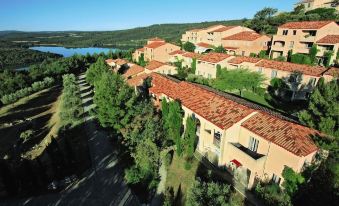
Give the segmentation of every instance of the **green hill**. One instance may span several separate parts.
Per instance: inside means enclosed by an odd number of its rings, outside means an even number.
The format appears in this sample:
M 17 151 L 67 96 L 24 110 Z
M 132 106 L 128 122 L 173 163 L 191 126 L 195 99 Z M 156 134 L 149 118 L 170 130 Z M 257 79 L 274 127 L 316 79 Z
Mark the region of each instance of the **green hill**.
M 227 21 L 220 21 L 196 23 L 174 24 L 160 24 L 124 30 L 108 31 L 76 31 L 54 32 L 7 32 L 1 35 L 0 36 L 0 40 L 3 40 L 7 42 L 11 42 L 15 41 L 28 46 L 39 44 L 47 44 L 71 47 L 92 47 L 90 46 L 104 47 L 133 48 L 142 46 L 148 38 L 154 37 L 156 36 L 164 39 L 170 42 L 176 42 L 180 39 L 182 34 L 187 30 L 195 28 L 202 28 L 217 24 L 230 25 L 240 25 L 244 22 L 241 20 L 231 20 Z

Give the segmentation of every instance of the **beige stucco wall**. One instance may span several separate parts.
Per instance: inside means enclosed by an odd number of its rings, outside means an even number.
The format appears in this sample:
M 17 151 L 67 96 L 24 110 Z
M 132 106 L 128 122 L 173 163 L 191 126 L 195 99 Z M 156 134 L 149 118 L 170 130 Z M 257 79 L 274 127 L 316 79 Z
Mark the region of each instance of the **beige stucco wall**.
M 133 61 L 138 62 L 139 60 L 139 58 L 143 52 L 136 50 L 132 55 L 132 57 Z
M 177 72 L 176 67 L 169 65 L 164 65 L 154 70 L 151 71 L 154 72 L 155 72 L 168 75 L 169 74 L 174 75 L 172 74 L 177 74 Z
M 292 50 L 294 54 L 295 53 L 302 53 L 307 54 L 309 53 L 309 49 L 305 47 L 305 42 L 315 43 L 319 40 L 327 35 L 338 35 L 339 33 L 339 28 L 336 23 L 333 22 L 321 28 L 316 30 L 317 31 L 316 36 L 308 36 L 307 38 L 307 32 L 305 31 L 315 31 L 315 29 L 311 30 L 301 29 L 292 29 L 278 28 L 277 34 L 273 36 L 272 44 L 271 49 L 271 55 L 275 58 L 279 56 L 280 54 L 278 53 L 282 53 L 283 56 L 287 56 L 289 50 Z M 283 30 L 288 30 L 288 35 L 283 35 Z M 321 56 L 324 54 L 319 52 L 317 56 Z M 284 42 L 285 44 L 283 47 L 280 43 L 280 42 Z M 293 31 L 296 31 L 296 35 L 293 35 Z M 338 50 L 335 50 L 335 54 L 336 52 Z M 294 42 L 293 44 L 290 42 Z
M 210 161 L 220 166 L 224 166 L 235 158 L 237 160 L 242 164 L 241 171 L 246 171 L 248 168 L 251 172 L 250 177 L 248 177 L 248 188 L 253 188 L 255 177 L 264 180 L 271 180 L 273 173 L 282 179 L 282 172 L 285 166 L 291 167 L 295 172 L 300 172 L 305 162 L 311 162 L 317 152 L 312 153 L 305 157 L 301 157 L 297 156 L 257 135 L 241 126 L 242 123 L 257 113 L 255 111 L 235 124 L 226 130 L 221 129 L 185 106 L 182 106 L 184 113 L 183 123 L 185 128 L 186 118 L 193 115 L 200 121 L 200 129 L 197 133 L 199 137 L 197 148 L 198 152 L 208 157 Z M 247 148 L 249 144 L 250 137 L 256 138 L 259 141 L 257 153 L 264 155 L 264 156 L 256 160 L 232 145 L 231 143 L 239 143 Z M 214 135 L 218 130 L 222 135 L 219 147 L 213 143 Z M 166 97 L 169 101 L 173 101 L 165 95 L 161 95 L 157 97 L 156 103 L 159 103 L 159 99 Z
M 254 31 L 246 27 L 238 26 L 222 32 L 213 32 L 207 31 L 205 35 L 203 37 L 203 42 L 210 44 L 214 46 L 218 46 L 223 45 L 223 41 L 222 38 L 229 36 L 245 31 Z M 212 30 L 211 31 L 218 29 L 216 28 Z
M 271 38 L 267 36 L 263 36 L 253 41 L 249 41 L 231 40 L 222 40 L 222 45 L 225 46 L 230 47 L 234 47 L 238 48 L 235 54 L 237 55 L 246 56 L 250 56 L 251 52 L 252 53 L 258 54 L 260 51 L 264 50 L 267 50 L 268 43 L 271 41 Z
M 308 11 L 319 8 L 335 8 L 338 12 L 339 10 L 339 6 L 333 7 L 328 3 L 332 1 L 330 0 L 315 0 L 310 2 L 300 3 L 296 4 L 296 6 L 301 5 L 299 4 L 303 4 L 305 8 L 305 11 Z
M 198 75 L 200 75 L 206 78 L 216 78 L 217 68 L 218 63 L 221 67 L 222 68 L 227 67 L 227 61 L 231 58 L 229 57 L 217 63 L 213 63 L 197 60 L 197 66 L 195 74 Z
M 165 63 L 170 61 L 171 56 L 168 54 L 172 52 L 180 49 L 181 48 L 177 46 L 172 44 L 167 43 L 167 44 L 161 46 L 153 49 L 154 48 L 149 48 L 145 47 L 145 59 L 148 61 L 154 60 L 159 61 Z

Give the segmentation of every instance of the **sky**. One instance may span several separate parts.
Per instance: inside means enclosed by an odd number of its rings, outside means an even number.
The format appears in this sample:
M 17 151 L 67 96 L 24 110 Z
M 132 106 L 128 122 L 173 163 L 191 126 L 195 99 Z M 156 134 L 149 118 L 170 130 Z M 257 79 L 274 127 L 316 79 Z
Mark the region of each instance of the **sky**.
M 271 7 L 279 9 L 279 11 L 289 11 L 293 9 L 293 5 L 298 0 L 0 0 L 0 30 L 41 31 L 64 31 L 68 30 L 89 31 L 112 30 L 117 30 L 164 23 L 184 23 L 208 21 L 250 18 L 258 11 L 265 7 Z

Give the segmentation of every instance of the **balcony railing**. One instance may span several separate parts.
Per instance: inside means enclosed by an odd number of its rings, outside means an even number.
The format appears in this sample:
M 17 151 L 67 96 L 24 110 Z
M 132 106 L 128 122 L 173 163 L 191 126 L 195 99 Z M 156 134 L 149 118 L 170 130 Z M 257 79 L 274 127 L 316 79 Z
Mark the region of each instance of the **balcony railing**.
M 257 160 L 264 156 L 266 155 L 259 154 L 255 152 L 254 152 L 249 149 L 238 143 L 231 143 L 232 145 L 240 150 L 252 158 L 252 159 Z

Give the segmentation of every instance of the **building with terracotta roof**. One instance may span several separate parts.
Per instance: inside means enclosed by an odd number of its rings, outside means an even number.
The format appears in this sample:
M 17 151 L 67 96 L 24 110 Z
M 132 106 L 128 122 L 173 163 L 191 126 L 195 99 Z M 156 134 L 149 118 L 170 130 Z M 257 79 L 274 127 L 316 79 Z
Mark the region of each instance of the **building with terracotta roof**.
M 309 54 L 310 48 L 315 44 L 317 44 L 319 48 L 317 55 L 320 63 L 324 63 L 324 61 L 330 61 L 331 64 L 334 58 L 333 57 L 329 60 L 324 56 L 325 52 L 332 51 L 335 55 L 338 50 L 337 39 L 337 35 L 339 35 L 339 27 L 336 22 L 332 21 L 306 21 L 304 22 L 289 22 L 282 25 L 278 28 L 277 34 L 273 36 L 273 37 L 270 55 L 274 58 L 281 56 L 287 57 L 288 53 L 291 50 L 294 55 L 294 53 Z
M 135 64 L 131 64 L 129 68 L 127 69 L 123 75 L 126 79 L 129 79 L 144 73 L 145 72 L 145 68 Z
M 243 31 L 245 32 L 240 32 L 233 35 L 222 38 L 222 44 L 228 53 L 228 54 L 246 56 L 250 56 L 251 53 L 257 54 L 262 50 L 266 51 L 267 50 L 269 46 L 271 41 L 271 37 L 264 35 L 262 35 L 252 31 Z
M 182 35 L 182 42 L 186 42 L 188 41 L 197 44 L 201 42 L 203 42 L 213 46 L 218 46 L 222 45 L 222 38 L 241 32 L 246 31 L 254 31 L 250 29 L 245 27 L 239 26 L 230 26 L 218 25 L 214 25 L 207 28 L 196 30 L 191 30 Z
M 227 54 L 210 52 L 210 53 L 205 54 L 198 57 L 197 62 L 196 70 L 195 74 L 203 76 L 203 77 L 211 79 L 212 78 L 216 78 L 217 68 L 219 64 L 222 68 L 223 68 L 227 66 L 227 61 L 233 57 Z
M 236 175 L 241 182 L 249 188 L 253 188 L 258 180 L 274 181 L 280 184 L 283 182 L 282 172 L 286 166 L 290 167 L 296 172 L 300 172 L 313 161 L 318 150 L 311 137 L 313 135 L 322 135 L 317 131 L 287 120 L 283 117 L 271 112 L 261 110 L 242 101 L 221 94 L 205 87 L 190 83 L 173 80 L 158 74 L 152 73 L 152 86 L 149 91 L 153 96 L 155 100 L 155 104 L 160 105 L 160 101 L 171 101 L 176 100 L 180 101 L 184 114 L 183 124 L 189 116 L 193 117 L 197 123 L 197 151 L 219 167 L 223 167 Z
M 302 0 L 295 4 L 295 7 L 302 5 L 304 6 L 306 12 L 307 11 L 314 10 L 314 9 L 321 8 L 335 8 L 338 12 L 339 10 L 339 4 L 334 2 L 333 0 Z
M 162 62 L 168 62 L 170 58 L 170 53 L 174 52 L 175 51 L 180 50 L 180 47 L 170 43 L 164 42 L 166 41 L 158 38 L 154 38 L 149 40 L 148 40 L 147 44 L 141 49 L 137 49 L 133 54 L 133 60 L 135 61 L 139 61 L 140 56 L 143 56 L 145 61 L 150 61 L 154 60 Z
M 110 66 L 112 70 L 118 72 L 120 69 L 128 67 L 128 62 L 127 60 L 118 58 L 119 59 L 109 59 L 105 60 L 106 64 Z
M 145 68 L 145 73 L 147 73 L 147 74 L 155 72 L 168 75 L 172 75 L 177 74 L 177 72 L 176 67 L 170 65 L 165 63 L 154 60 L 153 60 L 149 62 Z
M 192 68 L 192 65 L 193 61 L 197 62 L 197 58 L 201 56 L 202 55 L 197 53 L 191 52 L 186 52 L 181 50 L 181 52 L 173 52 L 173 53 L 169 55 L 171 55 L 170 62 L 173 63 L 178 62 L 178 61 L 182 62 L 182 67 Z

